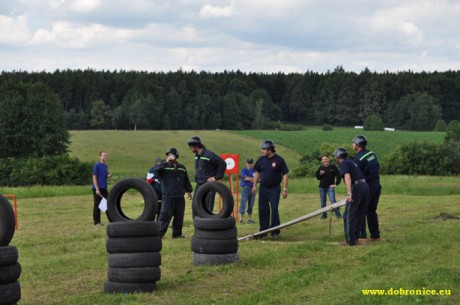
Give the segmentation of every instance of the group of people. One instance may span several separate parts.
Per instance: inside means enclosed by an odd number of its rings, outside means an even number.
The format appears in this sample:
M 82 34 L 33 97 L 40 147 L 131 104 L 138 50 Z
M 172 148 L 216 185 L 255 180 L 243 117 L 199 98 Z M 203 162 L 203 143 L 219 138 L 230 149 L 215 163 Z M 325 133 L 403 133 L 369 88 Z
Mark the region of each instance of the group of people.
M 319 188 L 321 207 L 326 207 L 326 194 L 328 195 L 331 203 L 335 203 L 335 189 L 343 178 L 347 192 L 347 201 L 345 205 L 344 217 L 344 224 L 345 240 L 348 245 L 353 246 L 359 244 L 359 240 L 363 241 L 367 240 L 366 222 L 369 229 L 371 241 L 380 239 L 379 220 L 378 222 L 377 208 L 381 192 L 381 187 L 379 173 L 379 163 L 375 153 L 367 149 L 367 138 L 362 135 L 358 135 L 353 138 L 352 143 L 353 149 L 357 152 L 356 157 L 352 160 L 348 158 L 348 151 L 342 147 L 337 148 L 333 154 L 339 164 L 340 170 L 334 165 L 330 163 L 329 157 L 325 154 L 322 158 L 322 164 L 318 169 L 316 173 L 317 180 L 320 180 Z M 334 212 L 338 219 L 342 217 L 338 207 Z M 322 214 L 322 218 L 327 218 L 327 212 Z
M 347 192 L 347 200 L 343 217 L 346 243 L 352 246 L 358 244 L 359 240 L 367 238 L 366 225 L 366 216 L 371 239 L 380 239 L 378 217 L 376 212 L 381 190 L 379 179 L 379 163 L 374 153 L 366 148 L 367 140 L 364 136 L 358 135 L 353 140 L 353 148 L 358 152 L 354 160 L 349 159 L 347 150 L 341 146 L 332 153 L 339 164 L 339 168 L 331 163 L 327 155 L 322 156 L 322 163 L 316 173 L 319 184 L 321 207 L 326 207 L 326 196 L 330 198 L 331 204 L 335 202 L 335 188 L 343 179 Z M 284 159 L 277 154 L 273 141 L 265 140 L 260 144 L 261 156 L 255 161 L 251 158 L 246 158 L 246 166 L 241 173 L 241 181 L 242 193 L 239 211 L 240 223 L 244 223 L 243 217 L 247 210 L 247 223 L 254 223 L 252 216 L 258 186 L 259 232 L 280 225 L 279 207 L 280 197 L 288 198 L 288 167 Z M 153 167 L 148 171 L 146 180 L 157 192 L 159 200 L 159 211 L 157 220 L 161 226 L 161 236 L 165 235 L 172 219 L 172 238 L 183 238 L 182 230 L 185 208 L 185 194 L 192 200 L 192 186 L 185 166 L 178 162 L 180 152 L 172 146 L 165 153 L 166 159 L 157 158 Z M 187 143 L 194 156 L 196 191 L 205 183 L 212 183 L 223 179 L 226 168 L 226 162 L 204 146 L 200 137 L 192 136 Z M 95 225 L 101 225 L 99 205 L 102 198 L 107 196 L 107 180 L 111 175 L 106 164 L 108 153 L 102 150 L 93 170 L 93 187 L 94 200 L 93 219 Z M 215 193 L 209 192 L 205 200 L 206 207 L 211 213 L 214 208 Z M 273 230 L 270 235 L 274 238 L 280 237 L 280 230 Z M 335 209 L 335 217 L 342 218 L 340 209 Z M 197 216 L 192 204 L 192 216 Z M 262 234 L 258 238 L 264 238 L 268 234 Z M 327 213 L 323 213 L 322 218 L 327 218 Z

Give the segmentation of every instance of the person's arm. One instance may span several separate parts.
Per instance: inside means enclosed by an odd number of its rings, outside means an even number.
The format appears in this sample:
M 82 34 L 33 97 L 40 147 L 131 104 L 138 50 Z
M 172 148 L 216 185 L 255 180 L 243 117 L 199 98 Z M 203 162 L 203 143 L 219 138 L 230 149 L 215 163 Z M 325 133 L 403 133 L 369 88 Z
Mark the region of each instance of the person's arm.
M 97 179 L 97 177 L 94 173 L 92 176 L 94 187 L 95 185 L 95 190 L 97 195 L 101 196 L 101 195 Z
M 321 165 L 316 172 L 316 176 L 317 180 L 321 180 L 324 173 L 325 172 L 321 173 L 320 169 L 321 171 Z
M 286 175 L 283 175 L 283 190 L 282 195 L 284 199 L 287 198 L 288 192 L 288 174 L 284 174 Z
M 341 177 L 340 172 L 336 166 L 335 168 L 334 171 L 335 169 L 336 181 L 336 186 L 338 186 L 339 185 L 341 181 Z
M 223 159 L 218 156 L 214 154 L 213 162 L 214 162 L 217 168 L 217 170 L 216 174 L 214 178 L 216 180 L 222 180 L 225 174 L 227 164 L 226 163 Z
M 253 194 L 256 194 L 257 188 L 257 183 L 259 179 L 260 175 L 260 173 L 256 171 L 254 174 L 253 188 L 252 189 Z
M 351 175 L 349 173 L 345 173 L 344 175 L 344 179 L 347 192 L 347 201 L 349 202 L 353 202 L 351 187 L 352 185 Z

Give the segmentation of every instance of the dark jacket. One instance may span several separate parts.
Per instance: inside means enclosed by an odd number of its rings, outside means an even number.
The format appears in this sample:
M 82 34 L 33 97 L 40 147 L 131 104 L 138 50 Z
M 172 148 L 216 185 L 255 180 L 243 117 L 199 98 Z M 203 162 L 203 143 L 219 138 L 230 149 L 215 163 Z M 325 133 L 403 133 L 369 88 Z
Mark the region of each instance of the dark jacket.
M 319 187 L 324 188 L 329 188 L 329 186 L 334 184 L 339 185 L 341 181 L 341 178 L 340 173 L 338 169 L 335 165 L 331 164 L 328 164 L 330 165 L 326 167 L 323 165 L 321 165 L 316 172 L 316 177 L 319 181 L 320 179 Z M 321 170 L 323 170 L 326 172 L 322 175 L 319 175 Z
M 195 155 L 195 165 L 196 173 L 195 180 L 198 184 L 202 184 L 206 183 L 209 177 L 215 177 L 216 180 L 220 180 L 224 177 L 226 168 L 226 162 L 221 158 L 212 152 L 204 148 L 200 155 Z
M 162 162 L 154 166 L 154 170 L 157 176 L 161 182 L 162 193 L 164 197 L 183 197 L 186 192 L 189 193 L 193 190 L 185 167 L 181 164 L 177 162 L 176 166 L 167 162 Z

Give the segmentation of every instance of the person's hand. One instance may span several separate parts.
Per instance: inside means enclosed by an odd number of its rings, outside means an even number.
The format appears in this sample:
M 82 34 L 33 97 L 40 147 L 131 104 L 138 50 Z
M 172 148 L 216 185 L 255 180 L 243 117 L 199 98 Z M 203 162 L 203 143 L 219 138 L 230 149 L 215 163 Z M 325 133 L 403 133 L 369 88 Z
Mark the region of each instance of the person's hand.
M 347 196 L 347 201 L 349 202 L 353 202 L 352 194 L 350 193 L 348 193 Z
M 282 195 L 283 199 L 286 199 L 288 194 L 287 190 L 283 190 Z
M 324 170 L 320 170 L 320 175 L 324 175 L 325 173 L 325 171 Z
M 191 200 L 192 198 L 192 194 L 193 193 L 189 192 L 187 194 L 188 199 Z
M 175 157 L 173 154 L 171 154 L 167 157 L 166 162 L 171 162 L 175 161 L 176 158 Z
M 336 186 L 336 184 L 333 184 L 328 187 L 332 188 L 335 188 Z
M 215 182 L 216 181 L 215 177 L 209 177 L 207 180 L 207 182 Z
M 101 196 L 102 198 L 102 196 L 99 189 L 96 189 L 96 195 Z
M 107 176 L 107 178 L 111 178 L 112 174 L 112 173 L 109 172 Z
M 255 196 L 256 192 L 256 188 L 255 183 L 252 189 L 252 192 Z

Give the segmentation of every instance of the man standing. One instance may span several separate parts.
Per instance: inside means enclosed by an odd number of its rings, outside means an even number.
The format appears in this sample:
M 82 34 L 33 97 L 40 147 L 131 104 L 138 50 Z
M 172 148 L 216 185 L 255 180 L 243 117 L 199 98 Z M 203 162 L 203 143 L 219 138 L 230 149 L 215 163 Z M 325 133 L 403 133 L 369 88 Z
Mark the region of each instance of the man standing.
M 246 208 L 247 203 L 248 223 L 253 224 L 254 222 L 252 219 L 252 213 L 255 197 L 255 196 L 252 192 L 254 177 L 255 170 L 253 168 L 253 162 L 254 162 L 252 158 L 247 158 L 246 163 L 246 167 L 242 170 L 241 175 L 241 180 L 240 184 L 242 188 L 241 200 L 239 209 L 240 217 L 240 224 L 244 223 L 243 218 Z
M 256 195 L 257 187 L 257 183 L 260 179 L 259 200 L 258 198 L 259 211 L 260 231 L 275 227 L 281 224 L 278 210 L 280 195 L 281 194 L 285 200 L 288 194 L 288 176 L 289 170 L 283 158 L 276 154 L 275 145 L 271 140 L 266 140 L 261 143 L 260 147 L 262 155 L 256 162 L 254 168 L 255 171 L 252 192 Z M 271 231 L 271 237 L 278 238 L 280 235 L 280 230 Z M 283 191 L 281 192 L 280 183 L 283 182 Z M 262 239 L 266 234 L 260 236 Z M 270 208 L 271 210 L 271 219 L 270 216 Z
M 358 135 L 353 138 L 353 149 L 358 152 L 354 160 L 364 175 L 367 183 L 369 187 L 368 208 L 360 230 L 360 238 L 367 239 L 366 224 L 366 216 L 367 218 L 367 223 L 370 233 L 370 238 L 377 241 L 380 237 L 379 224 L 377 212 L 377 208 L 382 187 L 381 187 L 379 175 L 379 163 L 375 154 L 366 148 L 367 144 L 367 140 L 365 136 L 361 135 Z
M 154 167 L 151 167 L 147 174 L 146 178 L 146 182 L 150 184 L 154 189 L 157 195 L 158 200 L 157 221 L 159 221 L 159 217 L 161 209 L 162 201 L 162 194 L 161 183 L 160 181 L 155 175 Z M 160 158 L 156 158 L 154 166 L 160 164 L 163 160 Z
M 338 169 L 334 164 L 330 164 L 330 160 L 328 155 L 322 155 L 322 165 L 318 169 L 316 173 L 316 178 L 321 181 L 319 183 L 319 188 L 321 207 L 322 208 L 326 207 L 326 193 L 329 198 L 331 203 L 332 204 L 336 202 L 335 195 L 335 190 L 336 186 L 340 184 L 341 178 L 340 173 Z M 341 218 L 340 207 L 334 210 L 337 218 Z M 324 212 L 321 218 L 326 220 L 327 216 L 327 212 Z
M 215 182 L 222 179 L 224 176 L 226 168 L 226 162 L 211 151 L 206 149 L 201 140 L 198 136 L 193 136 L 188 141 L 188 146 L 195 155 L 195 168 L 196 172 L 195 179 L 196 183 L 195 194 L 201 185 L 208 182 Z M 209 192 L 206 198 L 206 206 L 209 212 L 212 213 L 214 206 L 215 192 Z M 197 214 L 192 204 L 192 212 L 194 218 Z
M 361 226 L 367 207 L 367 200 L 369 189 L 362 173 L 356 164 L 352 160 L 348 158 L 348 152 L 344 147 L 340 147 L 335 150 L 333 154 L 340 165 L 340 172 L 345 184 L 347 192 L 347 200 L 344 213 L 344 226 L 345 240 L 348 245 L 353 246 L 357 245 Z
M 183 237 L 182 232 L 185 208 L 185 200 L 184 196 L 186 192 L 189 199 L 191 199 L 192 187 L 185 167 L 176 161 L 179 157 L 179 151 L 175 148 L 169 148 L 166 153 L 166 161 L 163 161 L 154 166 L 154 170 L 161 182 L 162 196 L 162 205 L 159 218 L 160 226 L 160 233 L 162 237 L 166 234 L 170 221 L 174 216 L 172 238 L 179 238 Z
M 99 161 L 94 165 L 92 175 L 92 188 L 94 201 L 93 212 L 93 217 L 94 225 L 98 225 L 102 226 L 101 219 L 101 215 L 99 207 L 102 197 L 107 199 L 108 193 L 108 184 L 107 180 L 111 177 L 111 173 L 109 173 L 107 164 L 106 164 L 108 157 L 108 153 L 104 151 L 100 151 L 99 156 Z

